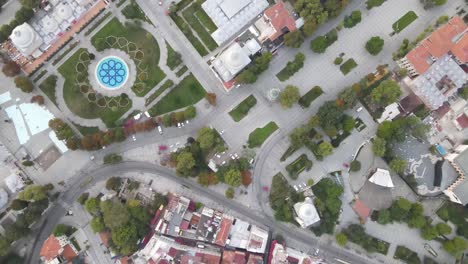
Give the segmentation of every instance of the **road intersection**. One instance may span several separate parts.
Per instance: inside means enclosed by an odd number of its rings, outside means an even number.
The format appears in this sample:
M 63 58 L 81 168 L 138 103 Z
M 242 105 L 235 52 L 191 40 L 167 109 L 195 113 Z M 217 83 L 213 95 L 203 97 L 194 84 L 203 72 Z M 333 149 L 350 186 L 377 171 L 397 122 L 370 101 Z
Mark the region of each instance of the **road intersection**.
M 303 70 L 287 82 L 302 87 L 302 94 L 313 85 L 319 84 L 325 87 L 325 94 L 320 97 L 321 102 L 334 99 L 342 88 L 355 82 L 374 69 L 377 65 L 391 62 L 391 54 L 398 46 L 403 38 L 415 36 L 423 27 L 415 27 L 391 39 L 381 24 L 364 22 L 362 26 L 370 28 L 374 27 L 377 31 L 384 35 L 388 44 L 383 53 L 375 58 L 362 51 L 347 52 L 361 64 L 354 73 L 345 78 L 331 62 L 336 55 L 343 49 L 336 44 L 324 55 L 312 54 L 306 42 L 300 50 L 283 48 L 273 61 L 268 72 L 261 76 L 256 84 L 244 86 L 229 93 L 225 92 L 220 83 L 209 68 L 205 61 L 188 42 L 182 33 L 165 13 L 165 9 L 158 7 L 156 1 L 136 0 L 156 27 L 155 32 L 159 33 L 174 49 L 181 53 L 186 65 L 207 91 L 217 93 L 218 106 L 203 112 L 189 125 L 183 128 L 168 128 L 162 136 L 155 132 L 139 135 L 136 143 L 130 140 L 109 146 L 104 150 L 93 153 L 97 161 L 101 161 L 103 156 L 109 153 L 122 153 L 135 148 L 183 136 L 194 136 L 201 127 L 212 125 L 219 130 L 226 130 L 227 142 L 233 152 L 240 152 L 248 134 L 254 128 L 263 124 L 258 123 L 273 120 L 279 124 L 280 129 L 266 141 L 262 148 L 258 150 L 254 171 L 254 187 L 257 197 L 257 206 L 262 211 L 254 211 L 249 208 L 186 179 L 175 176 L 173 170 L 149 163 L 139 162 L 126 162 L 112 166 L 104 166 L 89 160 L 80 172 L 70 177 L 66 182 L 59 203 L 53 205 L 46 214 L 47 219 L 39 229 L 39 233 L 29 256 L 30 263 L 38 263 L 40 247 L 69 206 L 73 204 L 78 196 L 86 190 L 88 186 L 112 176 L 127 172 L 143 172 L 153 174 L 155 178 L 162 177 L 187 186 L 198 193 L 234 210 L 250 219 L 263 224 L 276 232 L 286 234 L 290 238 L 310 247 L 321 246 L 327 259 L 339 258 L 352 263 L 372 263 L 373 261 L 365 256 L 360 256 L 331 244 L 324 244 L 308 230 L 301 230 L 288 224 L 276 222 L 268 212 L 269 207 L 265 202 L 265 197 L 261 189 L 263 178 L 272 176 L 270 164 L 271 152 L 286 140 L 291 130 L 308 120 L 312 114 L 316 112 L 320 103 L 314 103 L 307 111 L 297 106 L 285 111 L 277 104 L 269 102 L 264 96 L 264 89 L 286 85 L 279 82 L 274 75 L 299 51 L 304 52 L 308 58 Z M 328 22 L 319 29 L 315 35 L 325 33 L 336 26 L 337 22 L 342 20 L 344 15 L 355 9 L 361 9 L 368 17 L 362 18 L 379 20 L 378 16 L 391 16 L 384 19 L 385 23 L 391 23 L 394 16 L 404 12 L 400 9 L 407 1 L 393 0 L 400 3 L 387 3 L 388 10 L 378 10 L 364 11 L 362 2 L 353 0 L 339 17 Z M 246 116 L 241 125 L 233 122 L 227 114 L 238 102 L 253 93 L 259 102 L 255 109 L 258 114 Z M 426 24 L 434 20 L 446 10 L 453 10 L 460 0 L 447 4 L 446 9 L 423 11 L 419 5 L 419 1 L 412 1 L 405 9 L 417 9 L 421 14 L 419 24 Z M 355 35 L 355 31 L 339 33 L 341 42 L 350 43 L 346 50 L 362 46 L 367 35 Z M 375 125 L 368 128 L 369 135 L 374 133 Z M 340 155 L 348 155 L 348 150 L 343 148 Z M 327 80 L 323 80 L 325 75 L 320 73 L 326 72 Z M 337 156 L 340 161 L 345 157 Z

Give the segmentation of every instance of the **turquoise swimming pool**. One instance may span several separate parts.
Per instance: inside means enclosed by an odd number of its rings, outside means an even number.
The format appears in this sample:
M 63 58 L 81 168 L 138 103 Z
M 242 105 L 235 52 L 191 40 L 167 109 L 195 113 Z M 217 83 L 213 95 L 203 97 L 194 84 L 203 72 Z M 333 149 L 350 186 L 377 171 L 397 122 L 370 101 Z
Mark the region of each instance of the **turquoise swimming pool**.
M 115 90 L 113 89 L 118 89 L 124 85 L 128 78 L 128 67 L 126 63 L 120 58 L 115 56 L 109 56 L 100 60 L 96 68 L 96 78 L 101 86 L 105 88 Z

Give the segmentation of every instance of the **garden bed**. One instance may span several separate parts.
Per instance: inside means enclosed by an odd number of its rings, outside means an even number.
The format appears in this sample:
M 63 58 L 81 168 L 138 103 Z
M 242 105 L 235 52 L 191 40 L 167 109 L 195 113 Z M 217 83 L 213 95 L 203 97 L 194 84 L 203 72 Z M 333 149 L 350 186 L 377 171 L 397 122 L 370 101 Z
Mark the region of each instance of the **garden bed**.
M 158 44 L 155 38 L 148 32 L 136 25 L 129 27 L 121 23 L 117 18 L 114 18 L 90 39 L 98 51 L 101 51 L 110 48 L 117 48 L 127 53 L 133 60 L 137 69 L 137 78 L 132 89 L 137 96 L 143 97 L 160 82 L 165 78 L 165 74 L 158 66 L 160 56 L 160 52 Z M 119 41 L 114 40 L 119 37 Z
M 170 16 L 174 21 L 179 28 L 186 37 L 188 40 L 201 56 L 204 56 L 208 54 L 208 52 L 205 47 L 200 41 L 197 37 L 195 37 L 191 30 L 187 30 L 187 28 L 191 28 L 189 26 L 181 17 L 174 13 L 173 12 Z
M 57 106 L 56 95 L 56 88 L 57 76 L 53 75 L 49 75 L 39 86 L 39 87 L 53 103 Z
M 210 51 L 212 51 L 218 47 L 217 43 L 214 41 L 210 34 L 207 30 L 200 22 L 194 14 L 202 8 L 196 7 L 192 4 L 182 12 L 182 14 L 185 19 L 190 26 L 196 33 L 200 39 Z
M 195 77 L 191 74 L 186 77 L 166 95 L 157 103 L 149 109 L 150 116 L 157 116 L 166 113 L 174 111 L 194 104 L 198 102 L 203 99 L 206 93 L 205 89 L 201 85 Z
M 398 33 L 400 32 L 418 18 L 418 17 L 414 11 L 409 11 L 398 20 L 392 25 L 393 30 Z
M 299 149 L 302 146 L 296 147 L 295 147 L 291 145 L 288 148 L 281 157 L 280 160 L 282 162 L 284 161 Z
M 311 89 L 299 99 L 298 103 L 303 107 L 305 108 L 310 106 L 310 104 L 322 94 L 323 94 L 323 90 L 318 86 L 316 86 Z
M 257 147 L 261 146 L 268 137 L 275 132 L 278 128 L 277 124 L 272 121 L 268 123 L 268 124 L 261 128 L 257 128 L 252 132 L 249 134 L 248 145 L 251 148 Z
M 239 122 L 241 120 L 247 115 L 251 108 L 255 106 L 257 102 L 256 98 L 252 95 L 250 95 L 232 110 L 229 113 L 229 114 L 235 122 Z
M 421 261 L 418 256 L 417 253 L 409 249 L 404 246 L 398 245 L 395 251 L 394 258 L 397 259 L 401 260 L 406 263 L 411 264 L 417 264 L 421 263 Z
M 147 106 L 152 102 L 166 90 L 174 85 L 174 82 L 171 80 L 169 79 L 165 81 L 163 85 L 147 98 L 146 98 L 145 102 L 145 106 Z
M 357 63 L 353 60 L 355 59 L 348 59 L 347 61 L 343 63 L 340 67 L 341 72 L 345 75 L 346 75 L 350 72 L 356 67 L 357 67 Z
M 312 168 L 313 164 L 311 160 L 309 160 L 306 154 L 302 154 L 302 155 L 298 157 L 298 158 L 288 165 L 286 167 L 286 171 L 288 171 L 289 175 L 292 179 L 296 180 L 301 172 L 305 171 L 309 171 Z

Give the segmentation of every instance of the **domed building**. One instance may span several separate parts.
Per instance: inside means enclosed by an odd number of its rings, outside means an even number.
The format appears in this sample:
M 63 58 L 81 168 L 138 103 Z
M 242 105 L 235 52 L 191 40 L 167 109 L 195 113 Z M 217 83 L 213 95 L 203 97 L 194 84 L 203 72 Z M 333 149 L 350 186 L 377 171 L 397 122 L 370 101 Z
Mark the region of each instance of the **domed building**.
M 27 56 L 39 57 L 43 53 L 38 49 L 43 43 L 42 39 L 34 29 L 27 23 L 23 23 L 15 28 L 10 36 L 10 38 L 14 46 L 20 51 L 22 55 Z
M 306 228 L 319 222 L 320 218 L 311 198 L 310 197 L 306 197 L 304 201 L 305 202 L 299 202 L 294 205 L 294 209 L 296 214 L 295 220 L 300 224 L 302 228 Z
M 251 59 L 249 58 L 250 52 L 246 51 L 236 42 L 235 42 L 225 50 L 214 60 L 213 64 L 214 68 L 217 72 L 223 81 L 230 81 L 231 79 L 251 62 Z
M 61 3 L 57 5 L 54 9 L 53 15 L 56 21 L 59 23 L 70 20 L 70 19 L 74 19 L 73 12 L 73 11 L 69 4 L 65 2 L 61 2 Z

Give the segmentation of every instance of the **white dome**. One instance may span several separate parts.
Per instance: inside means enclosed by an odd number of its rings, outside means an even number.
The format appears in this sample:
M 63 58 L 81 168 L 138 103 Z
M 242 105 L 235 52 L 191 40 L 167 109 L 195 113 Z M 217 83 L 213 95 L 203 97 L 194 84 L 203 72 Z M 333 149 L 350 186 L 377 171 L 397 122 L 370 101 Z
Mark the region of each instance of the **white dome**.
M 10 37 L 12 41 L 15 46 L 21 49 L 25 49 L 32 45 L 35 38 L 35 33 L 31 26 L 27 23 L 23 23 L 23 24 L 16 27 L 13 31 Z
M 226 64 L 231 68 L 236 69 L 242 66 L 243 62 L 241 58 L 242 58 L 242 54 L 237 50 L 229 50 L 228 53 L 225 58 L 226 58 Z
M 56 20 L 48 16 L 45 16 L 42 20 L 42 22 L 44 30 L 48 32 L 48 33 L 52 33 L 56 32 L 59 28 L 58 24 Z
M 299 216 L 300 218 L 305 220 L 315 218 L 315 213 L 316 209 L 315 208 L 312 204 L 308 203 L 303 203 L 300 208 L 299 211 Z
M 62 20 L 67 20 L 71 17 L 73 16 L 73 12 L 71 8 L 68 4 L 62 3 L 56 7 L 56 8 L 54 13 L 56 17 L 61 19 Z

